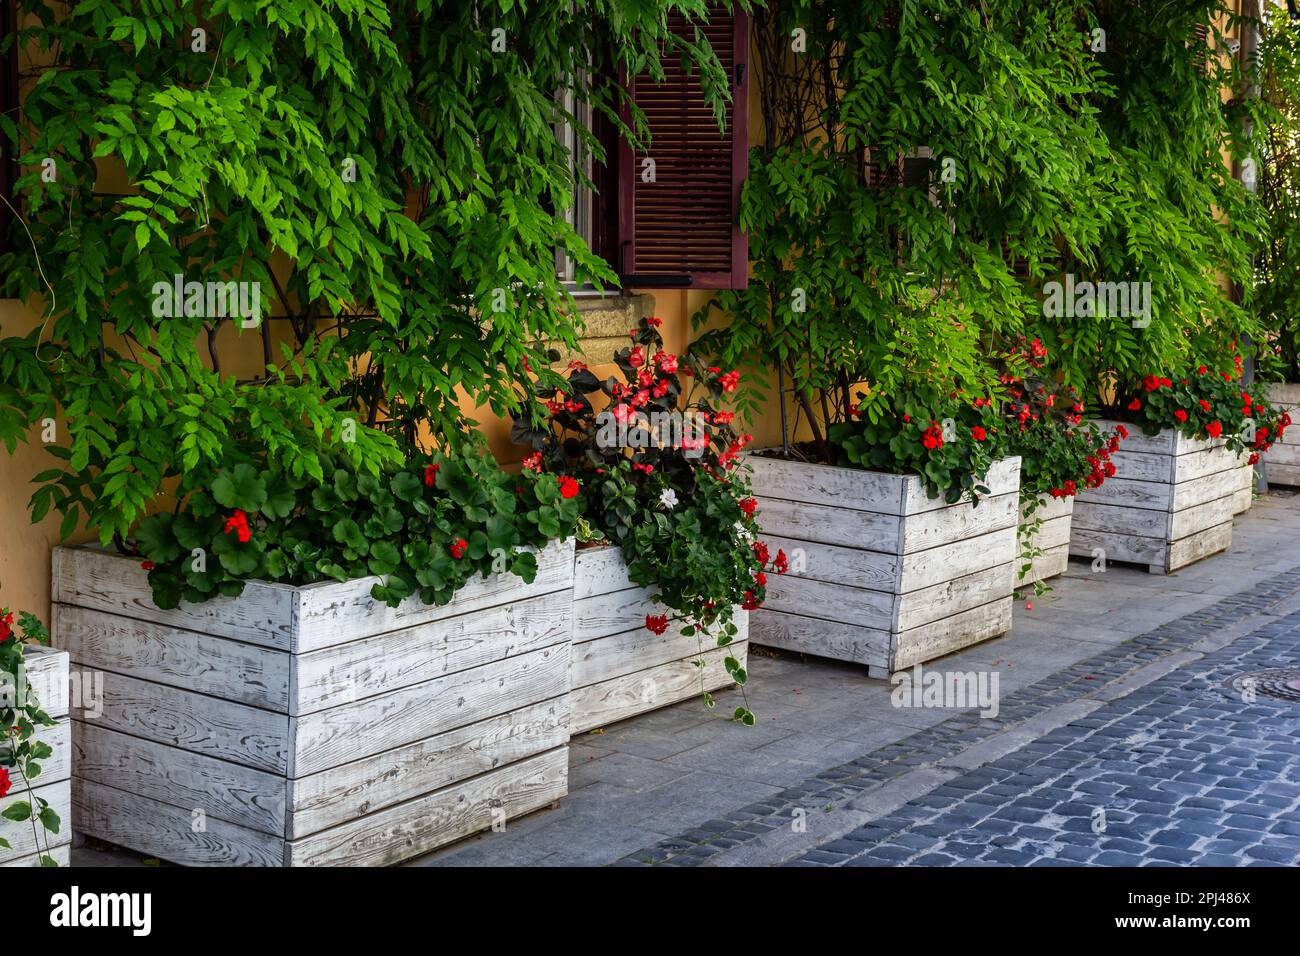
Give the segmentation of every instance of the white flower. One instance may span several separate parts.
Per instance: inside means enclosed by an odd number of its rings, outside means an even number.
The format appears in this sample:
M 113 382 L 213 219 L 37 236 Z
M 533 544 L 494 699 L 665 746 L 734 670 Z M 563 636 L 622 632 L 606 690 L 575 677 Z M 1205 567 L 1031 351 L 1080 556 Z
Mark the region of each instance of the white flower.
M 737 522 L 733 525 L 737 535 L 741 540 L 746 541 L 750 540 L 752 536 L 751 532 L 746 528 L 744 524 L 740 522 Z
M 659 497 L 660 504 L 665 508 L 670 510 L 676 507 L 679 502 L 676 494 L 674 490 L 670 488 L 664 490 Z

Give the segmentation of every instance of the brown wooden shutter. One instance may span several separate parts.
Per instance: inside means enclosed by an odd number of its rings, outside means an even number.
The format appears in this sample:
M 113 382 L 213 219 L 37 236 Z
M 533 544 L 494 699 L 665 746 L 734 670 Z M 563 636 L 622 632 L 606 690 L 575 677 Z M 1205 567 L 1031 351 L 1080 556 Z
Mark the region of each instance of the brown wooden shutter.
M 16 123 L 19 118 L 18 51 L 16 38 L 5 53 L 0 54 L 0 111 Z M 14 184 L 18 176 L 16 156 L 12 154 L 7 137 L 0 135 L 0 195 L 16 207 L 17 199 Z M 0 0 L 0 42 L 14 35 L 17 29 L 17 0 Z M 11 234 L 13 216 L 8 205 L 0 201 L 0 252 L 10 251 L 13 238 Z
M 643 76 L 629 81 L 632 97 L 646 116 L 651 137 L 648 149 L 635 151 L 625 141 L 620 147 L 617 269 L 625 286 L 741 289 L 747 286 L 747 238 L 738 225 L 740 193 L 748 168 L 748 81 L 749 19 L 745 13 L 728 14 L 720 7 L 701 28 L 730 78 L 733 98 L 725 130 L 720 133 L 712 110 L 705 104 L 698 73 L 687 76 L 675 55 L 665 59 L 665 81 L 657 84 Z M 668 27 L 679 35 L 692 36 L 691 28 L 680 14 L 669 15 Z M 645 158 L 654 160 L 655 182 L 643 182 L 642 171 Z

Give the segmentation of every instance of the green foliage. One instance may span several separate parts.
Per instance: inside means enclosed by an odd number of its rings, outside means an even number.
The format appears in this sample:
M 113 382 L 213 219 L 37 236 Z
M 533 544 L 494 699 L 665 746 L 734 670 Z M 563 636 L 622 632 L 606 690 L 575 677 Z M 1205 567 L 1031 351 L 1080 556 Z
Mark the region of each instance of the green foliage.
M 558 387 L 538 381 L 531 392 L 545 401 L 550 420 L 543 427 L 522 416 L 515 419 L 513 438 L 534 450 L 524 463 L 525 471 L 548 469 L 582 475 L 587 483 L 584 518 L 597 533 L 622 548 L 632 582 L 655 590 L 657 600 L 671 610 L 685 636 L 713 637 L 717 646 L 728 646 L 739 632 L 732 619 L 736 605 L 753 610 L 764 601 L 767 569 L 785 573 L 785 555 L 769 556 L 766 546 L 756 541 L 755 504 L 737 456 L 750 439 L 732 428 L 733 414 L 720 405 L 738 386 L 739 374 L 704 365 L 693 353 L 681 357 L 665 351 L 657 317 L 646 317 L 630 333 L 630 343 L 613 356 L 623 380 L 611 376 L 601 382 L 580 362 L 572 363 L 567 381 Z M 730 674 L 743 688 L 748 676 L 735 659 L 726 658 Z M 646 626 L 661 634 L 669 624 L 668 615 L 649 615 Z M 735 719 L 752 724 L 753 716 L 746 705 Z M 591 400 L 599 395 L 600 410 Z
M 53 867 L 57 865 L 49 852 L 48 834 L 58 834 L 62 821 L 48 801 L 35 793 L 32 782 L 42 773 L 41 762 L 54 755 L 51 746 L 35 737 L 38 728 L 55 726 L 57 722 L 46 713 L 27 682 L 24 649 L 27 644 L 49 644 L 49 634 L 41 621 L 30 612 L 19 612 L 16 629 L 13 612 L 8 607 L 0 607 L 0 750 L 0 798 L 8 796 L 14 783 L 12 775 L 16 773 L 28 799 L 9 801 L 0 817 L 13 823 L 31 825 L 36 848 L 44 847 L 40 857 L 41 866 Z M 11 849 L 10 841 L 0 836 L 0 848 Z M 0 824 L 0 835 L 7 829 L 4 824 Z
M 896 396 L 894 412 L 880 415 L 873 421 L 850 408 L 850 420 L 831 425 L 828 436 L 837 451 L 836 463 L 875 470 L 920 475 L 929 497 L 942 497 L 950 504 L 967 497 L 978 506 L 977 495 L 989 493 L 983 481 L 992 463 L 1001 453 L 997 432 L 1001 424 L 990 400 L 982 397 L 972 398 L 931 383 L 915 383 Z M 858 392 L 859 400 L 865 403 L 871 396 Z
M 247 579 L 303 584 L 329 579 L 344 581 L 376 575 L 371 596 L 392 606 L 417 593 L 423 603 L 444 605 L 473 574 L 512 573 L 530 582 L 537 571 L 535 551 L 553 539 L 574 536 L 581 503 L 576 485 L 563 489 L 555 475 L 506 473 L 487 452 L 468 446 L 460 452 L 434 454 L 376 474 L 356 471 L 344 457 L 333 461 L 328 479 L 322 484 L 242 461 L 222 468 L 210 488 L 190 487 L 175 511 L 152 515 L 140 523 L 136 539 L 158 607 L 175 607 L 181 599 L 197 603 L 217 595 L 238 595 Z
M 1153 0 L 1096 0 L 1091 6 L 1097 27 L 1105 31 L 1106 52 L 1094 54 L 1102 86 L 1088 96 L 1105 139 L 1105 150 L 1079 159 L 1087 165 L 1088 189 L 1076 198 L 1097 210 L 1101 234 L 1062 255 L 1058 269 L 1081 280 L 1150 282 L 1150 319 L 1119 316 L 1040 320 L 1030 328 L 1052 349 L 1065 380 L 1102 406 L 1111 404 L 1112 382 L 1122 390 L 1149 373 L 1213 358 L 1258 329 L 1225 288 L 1225 281 L 1242 282 L 1247 278 L 1250 240 L 1258 226 L 1257 209 L 1224 160 L 1243 160 L 1247 144 L 1241 134 L 1251 106 L 1233 94 L 1242 87 L 1242 74 L 1236 59 L 1228 54 L 1228 36 L 1240 35 L 1241 23 L 1222 0 L 1188 0 L 1176 4 Z M 1209 24 L 1204 40 L 1197 33 Z
M 1246 303 L 1265 330 L 1258 366 L 1259 377 L 1267 380 L 1300 381 L 1300 24 L 1286 17 L 1273 17 L 1261 45 L 1262 64 L 1261 93 L 1264 114 L 1259 127 L 1258 192 L 1266 223 L 1255 257 L 1254 283 Z
M 1031 288 L 1017 273 L 1041 279 L 1060 254 L 1061 237 L 1082 256 L 1098 240 L 1102 213 L 1089 202 L 1089 171 L 1101 162 L 1105 146 L 1091 98 L 1102 91 L 1101 70 L 1085 45 L 1086 3 L 1063 0 L 1032 4 L 1003 0 L 976 5 L 956 0 L 915 0 L 881 5 L 825 0 L 800 0 L 757 14 L 758 60 L 755 69 L 767 138 L 751 155 L 751 173 L 742 197 L 741 223 L 750 231 L 753 276 L 747 291 L 722 294 L 695 318 L 702 325 L 715 310 L 736 315 L 730 328 L 707 333 L 701 341 L 731 365 L 745 360 L 783 373 L 797 403 L 799 420 L 811 426 L 826 461 L 832 450 L 821 442 L 824 424 L 847 421 L 855 383 L 869 384 L 862 411 L 874 423 L 918 380 L 937 379 L 982 392 L 997 385 L 982 351 L 993 332 L 1018 330 L 1038 308 Z M 807 53 L 791 54 L 788 41 L 795 26 L 807 29 Z
M 1164 428 L 1174 428 L 1193 439 L 1224 439 L 1229 449 L 1250 455 L 1250 464 L 1256 464 L 1260 455 L 1280 439 L 1291 422 L 1289 414 L 1273 407 L 1268 401 L 1251 393 L 1241 380 L 1242 358 L 1235 356 L 1235 368 L 1230 370 L 1217 369 L 1202 365 L 1174 377 L 1150 375 L 1144 380 L 1142 393 L 1132 398 L 1123 413 L 1128 419 L 1139 423 L 1146 433 L 1153 434 Z
M 250 459 L 287 481 L 324 482 L 340 467 L 379 478 L 419 451 L 423 441 L 455 449 L 470 426 L 460 409 L 465 395 L 504 415 L 526 366 L 544 367 L 547 343 L 574 346 L 581 324 L 554 267 L 556 249 L 566 249 L 581 281 L 607 285 L 615 277 L 584 245 L 563 216 L 577 186 L 555 126 L 575 118 L 566 101 L 605 115 L 628 137 L 645 137 L 644 117 L 633 108 L 631 127 L 619 120 L 618 67 L 662 78 L 663 56 L 693 62 L 716 109 L 729 93 L 718 61 L 700 34 L 680 41 L 666 31 L 666 11 L 681 10 L 698 23 L 705 0 L 589 1 L 538 6 L 501 2 L 347 0 L 126 5 L 100 0 L 65 6 L 20 0 L 20 42 L 40 49 L 44 67 L 24 101 L 21 122 L 0 117 L 0 131 L 21 153 L 23 224 L 14 228 L 17 252 L 0 257 L 4 296 L 43 296 L 45 321 L 29 334 L 0 342 L 0 440 L 11 450 L 42 419 L 55 419 L 62 445 L 31 504 L 34 516 L 60 511 L 65 534 L 86 521 L 105 542 L 126 532 L 182 476 L 189 487 L 211 487 L 224 467 Z M 257 283 L 261 324 L 210 314 L 165 315 L 154 286 L 184 281 Z M 233 353 L 255 356 L 252 375 L 232 375 Z M 601 145 L 581 131 L 597 160 Z

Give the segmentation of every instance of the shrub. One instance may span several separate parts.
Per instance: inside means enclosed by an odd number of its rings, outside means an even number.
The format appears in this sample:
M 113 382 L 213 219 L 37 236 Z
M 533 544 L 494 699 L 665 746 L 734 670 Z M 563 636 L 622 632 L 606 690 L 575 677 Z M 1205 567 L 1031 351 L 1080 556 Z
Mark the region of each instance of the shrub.
M 599 535 L 622 548 L 632 582 L 653 589 L 687 636 L 713 637 L 718 647 L 730 644 L 737 633 L 732 606 L 753 610 L 763 603 L 767 572 L 785 573 L 785 554 L 772 555 L 756 536 L 755 507 L 738 455 L 751 438 L 733 429 L 733 413 L 721 407 L 722 397 L 736 390 L 739 374 L 707 366 L 694 355 L 677 356 L 664 351 L 658 318 L 648 317 L 630 332 L 630 344 L 617 352 L 614 359 L 623 381 L 611 376 L 601 381 L 579 361 L 572 364 L 564 387 L 537 382 L 522 402 L 512 435 L 533 450 L 524 463 L 525 470 L 556 470 L 583 476 L 587 488 L 584 515 Z M 726 658 L 727 669 L 742 689 L 748 678 L 736 659 Z M 671 615 L 651 615 L 646 626 L 658 634 L 667 629 Z M 544 403 L 547 418 L 540 424 L 533 420 L 534 397 Z M 736 709 L 735 718 L 750 724 L 754 718 L 747 705 Z M 597 394 L 606 407 L 598 410 L 590 399 Z
M 373 475 L 355 470 L 344 457 L 335 461 L 328 482 L 316 483 L 243 461 L 223 468 L 209 487 L 188 487 L 174 510 L 144 519 L 137 532 L 137 542 L 158 607 L 175 607 L 181 599 L 197 603 L 219 594 L 238 595 L 248 579 L 303 584 L 330 579 L 341 581 L 378 575 L 371 596 L 392 606 L 413 594 L 426 604 L 446 604 L 472 575 L 510 572 L 531 583 L 537 571 L 534 549 L 575 534 L 580 490 L 573 480 L 530 472 L 509 475 L 482 449 L 467 448 L 458 453 L 435 453 Z
M 46 713 L 26 682 L 25 673 L 24 647 L 27 643 L 48 644 L 49 634 L 39 619 L 29 612 L 19 612 L 16 628 L 13 613 L 8 607 L 0 607 L 0 724 L 3 730 L 0 740 L 0 798 L 8 796 L 15 782 L 12 775 L 16 773 L 28 796 L 27 800 L 15 800 L 3 811 L 3 818 L 16 823 L 30 823 L 38 849 L 44 842 L 44 851 L 40 855 L 41 866 L 57 866 L 49 852 L 48 839 L 41 834 L 60 832 L 61 820 L 47 800 L 35 794 L 31 783 L 41 772 L 40 762 L 52 756 L 54 751 L 48 744 L 35 738 L 36 728 L 56 726 L 56 722 Z M 11 849 L 9 841 L 0 836 L 0 848 Z

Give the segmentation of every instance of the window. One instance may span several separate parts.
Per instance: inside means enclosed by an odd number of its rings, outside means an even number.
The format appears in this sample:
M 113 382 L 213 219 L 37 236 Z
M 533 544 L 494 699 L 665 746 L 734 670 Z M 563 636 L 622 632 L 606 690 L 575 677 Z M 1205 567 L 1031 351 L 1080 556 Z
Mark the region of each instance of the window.
M 698 75 L 686 75 L 676 57 L 665 58 L 665 82 L 627 81 L 636 104 L 646 115 L 650 136 L 649 149 L 637 151 L 619 137 L 607 118 L 575 105 L 571 93 L 562 94 L 562 104 L 577 122 L 585 123 L 605 150 L 606 164 L 595 163 L 579 137 L 564 123 L 556 131 L 568 151 L 576 181 L 588 177 L 596 188 L 581 190 L 566 218 L 591 249 L 613 267 L 624 287 L 745 288 L 747 281 L 747 240 L 738 225 L 740 190 L 747 172 L 748 16 L 730 15 L 719 9 L 702 28 L 731 81 L 732 102 L 723 133 L 704 99 Z M 555 256 L 558 275 L 572 282 L 574 266 L 560 249 Z M 681 15 L 672 15 L 668 26 L 684 34 L 691 29 Z

